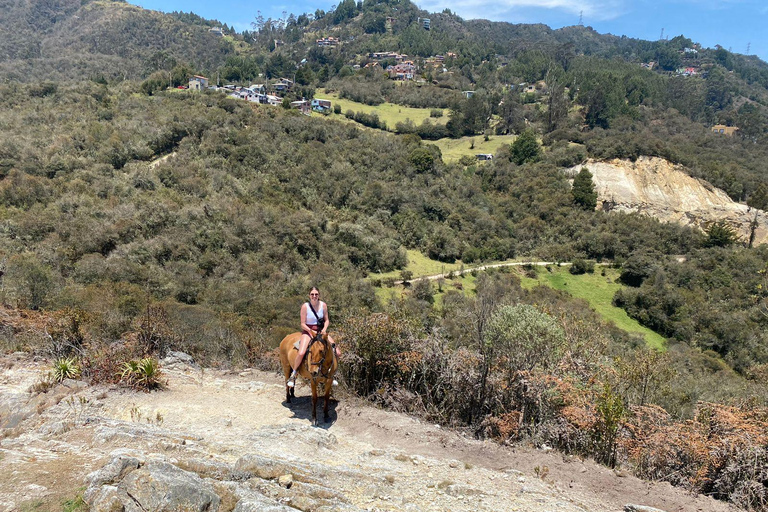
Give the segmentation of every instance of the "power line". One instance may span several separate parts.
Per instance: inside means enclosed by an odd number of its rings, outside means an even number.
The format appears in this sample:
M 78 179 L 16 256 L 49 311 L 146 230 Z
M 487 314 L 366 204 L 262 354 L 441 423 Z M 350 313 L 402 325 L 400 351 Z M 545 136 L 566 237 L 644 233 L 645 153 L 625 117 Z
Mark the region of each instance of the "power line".
M 746 55 L 749 55 L 750 53 L 751 42 L 748 42 L 746 51 Z
M 578 24 L 579 26 L 583 26 L 583 11 L 584 10 L 580 11 L 579 21 Z
M 664 40 L 664 28 L 661 29 L 661 33 L 659 39 L 660 40 Z

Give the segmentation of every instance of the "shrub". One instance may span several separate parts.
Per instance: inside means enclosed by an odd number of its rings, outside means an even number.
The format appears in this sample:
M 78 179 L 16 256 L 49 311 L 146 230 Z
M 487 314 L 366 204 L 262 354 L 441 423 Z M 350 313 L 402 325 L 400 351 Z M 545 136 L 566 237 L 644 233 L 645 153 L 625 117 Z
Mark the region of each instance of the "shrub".
M 52 377 L 55 382 L 61 382 L 66 379 L 78 379 L 81 374 L 81 369 L 75 358 L 64 358 L 58 359 L 53 363 L 51 373 Z
M 122 365 L 122 369 L 120 377 L 122 381 L 135 388 L 147 391 L 158 388 L 162 385 L 161 379 L 163 375 L 158 360 L 151 357 L 147 357 L 137 360 L 133 360 L 126 362 Z
M 579 275 L 587 273 L 593 273 L 594 271 L 595 264 L 592 260 L 577 259 L 572 262 L 572 264 L 569 269 L 569 272 L 574 275 Z
M 558 361 L 565 343 L 565 333 L 555 319 L 533 306 L 524 304 L 512 306 L 503 306 L 494 313 L 484 334 L 484 344 L 505 360 L 510 374 L 532 370 L 537 367 L 547 371 Z

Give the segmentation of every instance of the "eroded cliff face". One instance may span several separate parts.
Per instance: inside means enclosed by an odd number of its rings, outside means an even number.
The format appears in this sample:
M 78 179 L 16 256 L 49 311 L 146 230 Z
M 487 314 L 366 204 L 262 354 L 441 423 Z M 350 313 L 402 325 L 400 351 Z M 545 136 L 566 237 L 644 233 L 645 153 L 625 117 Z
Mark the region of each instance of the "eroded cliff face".
M 617 159 L 606 161 L 589 160 L 584 164 L 567 169 L 568 174 L 574 175 L 586 166 L 592 174 L 598 196 L 598 208 L 608 211 L 637 212 L 647 214 L 665 222 L 675 222 L 685 225 L 691 225 L 704 229 L 713 222 L 724 221 L 733 227 L 745 242 L 749 239 L 752 221 L 758 220 L 754 244 L 768 243 L 768 213 L 735 202 L 723 191 L 702 180 L 690 176 L 682 165 L 676 165 L 657 157 L 641 157 L 635 162 Z

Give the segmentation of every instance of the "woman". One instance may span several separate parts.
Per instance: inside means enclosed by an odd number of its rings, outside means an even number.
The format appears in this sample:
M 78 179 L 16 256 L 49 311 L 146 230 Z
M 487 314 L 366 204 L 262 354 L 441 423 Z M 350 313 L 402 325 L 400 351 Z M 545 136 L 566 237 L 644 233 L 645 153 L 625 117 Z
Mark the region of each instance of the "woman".
M 320 293 L 317 287 L 312 287 L 309 293 L 309 301 L 302 305 L 300 312 L 302 334 L 299 345 L 299 350 L 295 360 L 292 366 L 293 370 L 287 384 L 290 388 L 294 386 L 298 368 L 301 364 L 308 348 L 310 340 L 319 332 L 327 338 L 335 352 L 337 359 L 341 355 L 340 350 L 331 337 L 327 335 L 327 329 L 329 325 L 329 317 L 327 304 L 320 300 Z M 335 379 L 332 384 L 337 386 L 337 382 Z

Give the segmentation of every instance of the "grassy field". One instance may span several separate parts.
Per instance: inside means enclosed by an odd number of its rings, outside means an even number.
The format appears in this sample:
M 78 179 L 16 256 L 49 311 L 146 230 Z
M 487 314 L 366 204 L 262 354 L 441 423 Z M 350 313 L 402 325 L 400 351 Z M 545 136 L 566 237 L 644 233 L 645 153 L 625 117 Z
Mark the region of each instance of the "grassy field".
M 631 333 L 637 333 L 643 335 L 648 345 L 658 349 L 665 349 L 665 339 L 657 333 L 641 325 L 635 320 L 629 317 L 623 309 L 613 306 L 612 302 L 613 294 L 623 286 L 616 282 L 619 272 L 615 269 L 600 267 L 596 269 L 595 273 L 576 276 L 569 273 L 566 267 L 551 267 L 551 272 L 540 268 L 537 279 L 522 277 L 522 285 L 528 289 L 538 284 L 544 284 L 556 289 L 566 291 L 572 296 L 586 300 L 594 310 L 606 320 L 611 322 L 621 329 Z M 600 275 L 604 269 L 606 276 Z
M 490 136 L 489 141 L 485 141 L 483 135 L 479 135 L 471 137 L 463 137 L 459 139 L 454 139 L 446 138 L 435 141 L 424 141 L 427 143 L 438 145 L 442 153 L 442 158 L 444 162 L 452 162 L 457 161 L 463 156 L 467 155 L 473 157 L 477 154 L 495 154 L 501 146 L 510 144 L 515 140 L 515 135 L 498 135 Z M 471 147 L 474 140 L 474 148 Z
M 316 98 L 331 100 L 333 105 L 339 104 L 342 110 L 342 114 L 332 114 L 330 118 L 345 118 L 344 113 L 349 110 L 356 112 L 372 113 L 376 113 L 381 120 L 385 121 L 389 130 L 394 131 L 397 123 L 410 119 L 414 124 L 418 125 L 422 123 L 424 119 L 429 119 L 433 123 L 445 124 L 448 120 L 448 114 L 447 110 L 443 110 L 443 117 L 437 118 L 430 118 L 430 111 L 433 109 L 425 108 L 416 108 L 408 107 L 391 103 L 385 103 L 374 106 L 364 104 L 345 99 L 339 99 L 338 93 L 321 91 L 316 94 Z
M 641 325 L 635 320 L 629 317 L 623 309 L 613 306 L 612 301 L 614 293 L 623 286 L 616 282 L 619 270 L 599 266 L 594 274 L 574 275 L 569 273 L 567 267 L 558 267 L 554 266 L 547 269 L 543 267 L 537 268 L 537 278 L 526 277 L 519 267 L 512 267 L 521 278 L 522 287 L 529 289 L 539 285 L 546 285 L 558 290 L 565 291 L 574 297 L 586 300 L 592 308 L 607 321 L 628 332 L 642 335 L 649 346 L 659 349 L 665 349 L 665 339 L 657 333 Z M 407 250 L 408 262 L 406 269 L 412 273 L 413 279 L 421 277 L 464 270 L 464 265 L 460 262 L 448 264 L 432 260 L 415 250 Z M 469 273 L 452 279 L 445 279 L 442 283 L 432 282 L 436 290 L 435 302 L 439 305 L 445 292 L 452 289 L 472 293 L 475 289 L 476 278 Z M 376 288 L 376 296 L 385 302 L 393 298 L 398 298 L 408 292 L 403 286 L 385 287 Z M 400 280 L 402 271 L 394 271 L 389 273 L 370 274 L 369 279 L 374 280 L 391 279 Z

